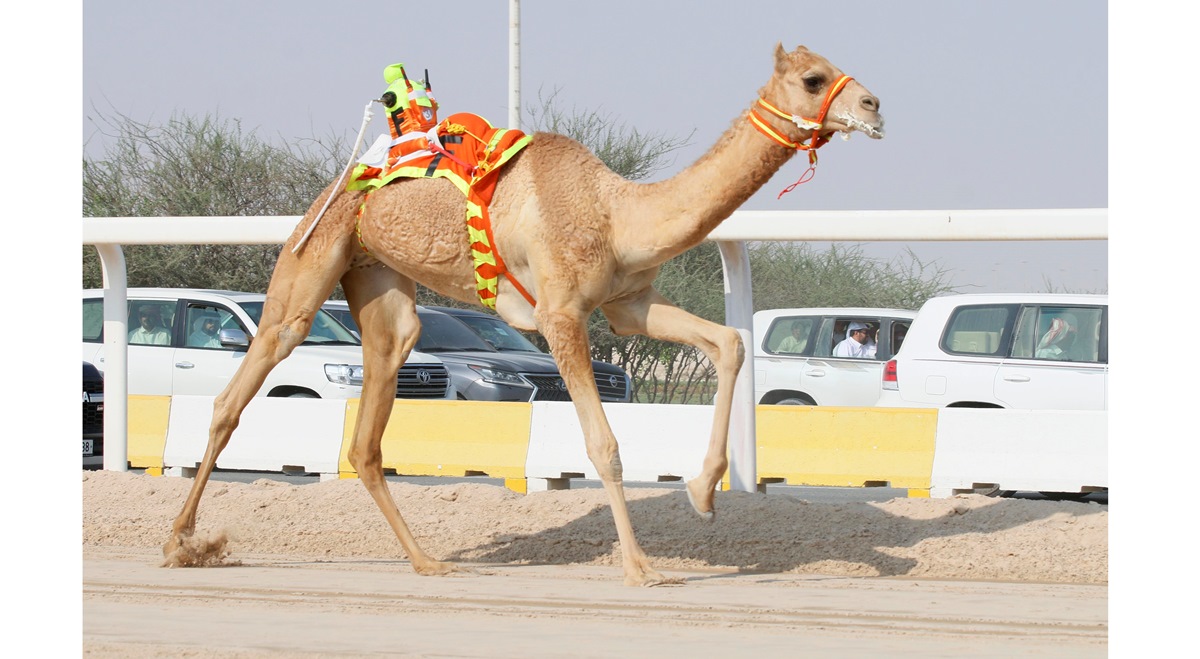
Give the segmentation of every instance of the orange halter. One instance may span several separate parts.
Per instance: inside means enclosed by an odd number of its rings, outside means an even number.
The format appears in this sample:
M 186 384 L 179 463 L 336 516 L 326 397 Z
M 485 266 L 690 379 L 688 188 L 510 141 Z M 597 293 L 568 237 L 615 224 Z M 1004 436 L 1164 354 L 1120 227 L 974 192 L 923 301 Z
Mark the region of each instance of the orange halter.
M 828 138 L 819 136 L 819 132 L 834 99 L 853 78 L 844 74 L 831 86 L 815 120 L 787 113 L 775 107 L 764 99 L 759 98 L 756 104 L 773 114 L 794 123 L 802 129 L 810 129 L 812 132 L 810 144 L 806 145 L 798 142 L 792 142 L 776 131 L 752 108 L 749 113 L 751 123 L 762 133 L 774 141 L 787 148 L 809 151 L 810 164 L 815 165 L 817 160 L 816 150 L 828 142 Z
M 831 86 L 815 120 L 784 112 L 762 98 L 757 99 L 756 105 L 760 106 L 772 114 L 796 124 L 799 128 L 812 130 L 810 144 L 791 141 L 771 127 L 752 107 L 749 112 L 750 122 L 758 131 L 785 148 L 808 151 L 810 164 L 809 168 L 797 181 L 780 192 L 777 199 L 814 176 L 818 149 L 829 141 L 829 138 L 820 136 L 819 132 L 834 99 L 853 78 L 844 74 Z

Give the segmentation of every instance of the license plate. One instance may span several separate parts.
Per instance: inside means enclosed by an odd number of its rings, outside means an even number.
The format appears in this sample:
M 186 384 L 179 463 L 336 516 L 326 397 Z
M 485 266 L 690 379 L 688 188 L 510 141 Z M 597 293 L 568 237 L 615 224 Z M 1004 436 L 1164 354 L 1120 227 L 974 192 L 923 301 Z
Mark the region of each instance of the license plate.
M 93 444 L 94 440 L 90 439 L 83 439 L 82 454 L 84 456 L 92 456 L 94 451 Z

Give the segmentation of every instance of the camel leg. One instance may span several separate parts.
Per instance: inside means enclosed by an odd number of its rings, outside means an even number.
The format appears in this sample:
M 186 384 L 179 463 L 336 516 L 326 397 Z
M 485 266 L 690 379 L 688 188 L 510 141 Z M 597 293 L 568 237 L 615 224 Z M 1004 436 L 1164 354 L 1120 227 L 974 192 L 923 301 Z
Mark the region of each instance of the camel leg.
M 269 288 L 260 323 L 243 362 L 226 387 L 215 399 L 208 445 L 182 510 L 173 523 L 172 535 L 164 545 L 164 566 L 180 567 L 205 565 L 221 559 L 227 539 L 222 535 L 210 539 L 194 538 L 198 506 L 217 459 L 239 423 L 241 414 L 262 385 L 270 371 L 307 337 L 317 309 L 328 297 L 348 263 L 345 250 L 334 248 L 323 250 L 308 249 L 295 256 L 286 245 L 280 254 Z
M 668 579 L 652 568 L 647 557 L 636 540 L 622 484 L 622 469 L 617 442 L 604 413 L 595 381 L 589 352 L 585 321 L 587 314 L 568 311 L 550 311 L 543 300 L 535 311 L 540 331 L 547 340 L 569 391 L 582 427 L 588 457 L 596 469 L 608 495 L 622 551 L 622 561 L 626 585 L 649 586 L 677 582 Z
M 639 333 L 653 338 L 691 345 L 701 350 L 715 365 L 718 383 L 711 434 L 701 473 L 687 483 L 688 496 L 695 510 L 708 521 L 714 517 L 714 491 L 728 466 L 727 450 L 728 432 L 735 380 L 744 358 L 744 347 L 737 330 L 702 319 L 679 308 L 653 289 L 648 289 L 644 294 L 604 305 L 602 309 L 615 332 L 620 335 Z
M 380 263 L 369 267 L 351 270 L 341 279 L 349 306 L 362 335 L 365 370 L 363 390 L 348 457 L 366 488 L 394 531 L 417 573 L 423 575 L 438 575 L 458 571 L 454 564 L 434 560 L 420 548 L 401 515 L 392 497 L 383 474 L 381 442 L 383 433 L 393 408 L 397 372 L 418 340 L 420 328 L 415 308 L 415 283 Z

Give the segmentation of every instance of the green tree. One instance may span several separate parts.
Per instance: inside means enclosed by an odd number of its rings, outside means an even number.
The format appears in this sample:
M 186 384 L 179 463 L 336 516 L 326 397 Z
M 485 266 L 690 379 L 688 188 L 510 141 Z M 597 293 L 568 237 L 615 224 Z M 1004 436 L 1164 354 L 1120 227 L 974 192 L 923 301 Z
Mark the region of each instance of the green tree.
M 917 309 L 929 298 L 952 291 L 945 270 L 934 264 L 923 263 L 910 251 L 890 262 L 884 262 L 865 256 L 860 245 L 833 244 L 827 251 L 817 251 L 805 243 L 785 242 L 764 242 L 752 245 L 749 249 L 755 310 L 800 307 L 871 307 Z
M 214 115 L 197 117 L 179 114 L 162 124 L 138 121 L 123 115 L 98 117 L 98 131 L 111 141 L 99 159 L 84 155 L 82 169 L 83 215 L 88 217 L 163 216 L 250 216 L 303 214 L 320 192 L 339 174 L 349 149 L 340 138 L 308 139 L 283 147 L 263 141 L 253 132 L 245 132 L 237 120 L 223 120 Z M 265 292 L 280 246 L 250 245 L 149 245 L 125 247 L 129 286 L 208 287 Z M 102 286 L 100 263 L 93 247 L 83 247 L 83 286 Z
M 544 97 L 539 90 L 537 105 L 526 108 L 532 130 L 557 133 L 573 138 L 588 147 L 609 169 L 629 180 L 643 180 L 673 163 L 670 154 L 688 145 L 694 130 L 687 137 L 679 138 L 660 133 L 645 133 L 607 113 L 599 111 L 573 108 L 569 111 L 561 107 L 559 97 L 561 90 L 557 88 Z

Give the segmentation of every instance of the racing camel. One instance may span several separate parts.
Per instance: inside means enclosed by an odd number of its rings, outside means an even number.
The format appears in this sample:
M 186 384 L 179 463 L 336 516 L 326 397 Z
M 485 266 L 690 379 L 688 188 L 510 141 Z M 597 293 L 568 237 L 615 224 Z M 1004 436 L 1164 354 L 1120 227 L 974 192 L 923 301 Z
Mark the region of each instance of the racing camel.
M 646 184 L 631 182 L 612 172 L 583 145 L 559 134 L 540 133 L 500 171 L 490 208 L 495 250 L 508 265 L 494 301 L 497 314 L 516 328 L 539 331 L 547 340 L 577 411 L 589 457 L 606 488 L 619 539 L 625 584 L 645 586 L 672 582 L 655 570 L 636 540 L 625 497 L 618 444 L 602 408 L 590 362 L 587 319 L 599 307 L 617 335 L 639 334 L 698 347 L 715 364 L 718 380 L 712 429 L 700 474 L 685 485 L 692 506 L 706 520 L 714 515 L 714 491 L 727 467 L 726 449 L 734 383 L 745 349 L 736 330 L 699 318 L 675 306 L 651 287 L 662 263 L 699 244 L 801 149 L 815 165 L 815 149 L 836 133 L 860 131 L 875 139 L 884 136 L 878 98 L 825 59 L 802 46 L 791 52 L 776 44 L 773 73 L 752 103 L 700 160 L 668 180 Z M 315 314 L 340 281 L 363 341 L 364 383 L 348 459 L 394 531 L 417 574 L 438 576 L 459 570 L 453 563 L 436 560 L 419 547 L 388 490 L 382 467 L 381 438 L 393 407 L 396 374 L 416 342 L 421 328 L 415 308 L 416 282 L 459 301 L 478 303 L 476 274 L 464 227 L 464 195 L 451 184 L 433 178 L 403 179 L 375 190 L 359 218 L 365 194 L 332 185 L 317 198 L 281 251 L 269 287 L 258 331 L 239 370 L 215 401 L 207 449 L 164 551 L 164 566 L 204 565 L 224 552 L 225 539 L 194 536 L 199 501 L 218 457 L 268 373 L 306 338 Z M 326 212 L 300 249 L 297 245 L 322 207 Z

